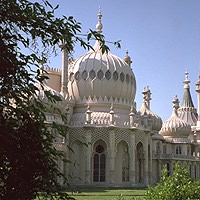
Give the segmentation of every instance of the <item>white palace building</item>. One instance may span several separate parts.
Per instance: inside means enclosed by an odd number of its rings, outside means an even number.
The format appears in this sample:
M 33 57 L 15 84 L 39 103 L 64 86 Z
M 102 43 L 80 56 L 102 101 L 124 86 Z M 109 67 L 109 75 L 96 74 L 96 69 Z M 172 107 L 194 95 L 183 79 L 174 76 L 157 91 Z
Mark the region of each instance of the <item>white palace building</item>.
M 160 180 L 162 167 L 166 165 L 170 175 L 172 173 L 174 164 L 179 161 L 181 165 L 187 166 L 191 177 L 200 180 L 200 116 L 200 83 L 200 78 L 196 84 L 196 91 L 198 95 L 198 111 L 194 106 L 190 93 L 190 82 L 188 79 L 188 71 L 185 72 L 184 91 L 181 105 L 175 96 L 172 102 L 172 113 L 168 120 L 163 123 L 161 118 L 151 110 L 150 106 L 151 94 L 150 90 L 147 86 L 142 92 L 143 96 L 143 102 L 140 109 L 137 111 L 135 99 L 136 87 L 136 81 L 135 76 L 131 68 L 131 60 L 127 53 L 123 60 L 110 52 L 102 54 L 100 47 L 99 41 L 95 41 L 94 49 L 76 59 L 69 61 L 67 52 L 62 49 L 62 69 L 56 69 L 46 68 L 49 78 L 44 85 L 44 89 L 41 88 L 37 96 L 44 101 L 48 101 L 44 94 L 44 90 L 48 90 L 53 94 L 59 95 L 62 99 L 56 106 L 64 112 L 67 120 L 63 121 L 59 114 L 50 112 L 46 114 L 46 121 L 47 125 L 55 122 L 65 127 L 66 133 L 66 138 L 56 137 L 54 146 L 59 150 L 63 151 L 66 156 L 72 163 L 67 165 L 60 161 L 59 162 L 60 169 L 68 176 L 75 177 L 70 179 L 71 184 L 79 186 L 108 186 L 112 187 L 142 186 L 146 186 L 150 184 L 155 184 Z M 102 33 L 101 11 L 98 12 L 98 22 L 96 26 L 96 30 Z M 57 133 L 52 129 L 52 135 Z M 72 148 L 73 152 L 69 149 Z

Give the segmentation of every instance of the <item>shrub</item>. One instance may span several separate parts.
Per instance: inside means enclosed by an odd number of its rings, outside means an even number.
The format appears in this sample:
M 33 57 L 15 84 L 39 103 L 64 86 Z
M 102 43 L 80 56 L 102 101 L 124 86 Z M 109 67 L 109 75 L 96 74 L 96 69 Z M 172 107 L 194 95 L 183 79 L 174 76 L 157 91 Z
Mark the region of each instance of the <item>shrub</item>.
M 200 182 L 197 181 L 191 178 L 189 174 L 188 169 L 185 167 L 181 167 L 179 163 L 175 163 L 175 167 L 172 175 L 170 176 L 167 175 L 167 170 L 166 166 L 162 171 L 162 178 L 160 182 L 155 186 L 148 186 L 145 198 L 147 200 L 152 200 L 156 199 L 163 200 L 183 200 L 188 199 L 186 200 L 193 199 L 199 199 L 200 197 Z

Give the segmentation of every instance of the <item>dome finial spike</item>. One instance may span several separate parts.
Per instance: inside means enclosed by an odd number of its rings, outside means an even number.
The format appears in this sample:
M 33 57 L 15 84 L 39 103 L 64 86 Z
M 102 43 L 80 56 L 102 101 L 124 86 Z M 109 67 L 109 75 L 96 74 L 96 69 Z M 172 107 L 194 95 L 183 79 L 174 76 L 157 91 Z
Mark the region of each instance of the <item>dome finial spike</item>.
M 176 111 L 179 107 L 179 100 L 177 96 L 178 95 L 175 95 L 172 102 L 173 103 L 173 107 Z
M 130 56 L 127 54 L 129 53 L 127 48 L 126 53 L 126 55 L 124 59 L 125 62 L 130 66 L 132 62 Z
M 185 88 L 189 88 L 189 85 L 190 81 L 188 79 L 188 74 L 189 74 L 187 69 L 186 68 L 185 75 L 185 79 L 183 83 L 185 84 L 184 87 Z
M 186 68 L 185 75 L 186 80 L 188 80 L 188 74 L 189 74 L 187 69 Z
M 101 9 L 99 5 L 99 11 L 97 17 L 98 15 L 98 22 L 96 26 L 96 30 L 100 33 L 102 32 L 103 24 L 102 26 L 101 19 L 102 18 Z

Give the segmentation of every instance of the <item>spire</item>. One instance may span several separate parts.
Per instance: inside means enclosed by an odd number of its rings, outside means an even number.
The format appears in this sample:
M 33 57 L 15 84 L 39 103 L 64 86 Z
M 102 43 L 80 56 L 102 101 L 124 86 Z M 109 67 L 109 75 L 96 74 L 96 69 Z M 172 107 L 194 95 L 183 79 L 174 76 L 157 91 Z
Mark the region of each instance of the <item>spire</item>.
M 178 108 L 178 114 L 179 118 L 180 118 L 186 122 L 190 125 L 192 126 L 196 125 L 197 119 L 197 115 L 196 108 L 194 106 L 190 92 L 190 84 L 189 86 L 190 81 L 188 79 L 188 72 L 186 69 L 185 75 L 185 79 L 183 83 L 184 83 L 184 92 L 182 101 L 181 106 L 182 107 Z
M 101 22 L 101 20 L 102 16 L 100 7 L 99 6 L 98 16 L 97 14 L 98 18 L 98 21 L 96 25 L 96 31 L 99 33 L 103 32 L 102 31 L 103 26 Z M 99 40 L 96 40 L 96 41 L 93 47 L 93 50 L 97 52 L 98 51 L 101 49 L 101 45 Z
M 96 28 L 97 32 L 101 33 L 102 31 L 103 26 L 101 22 L 102 14 L 101 13 L 101 9 L 99 6 L 99 11 L 97 17 L 98 15 L 98 22 L 96 26 Z
M 187 70 L 187 68 L 185 74 L 185 79 L 183 83 L 184 83 L 184 93 L 182 101 L 181 107 L 194 107 L 194 106 L 190 92 L 190 84 L 189 86 L 190 81 L 188 79 L 188 74 L 189 74 Z

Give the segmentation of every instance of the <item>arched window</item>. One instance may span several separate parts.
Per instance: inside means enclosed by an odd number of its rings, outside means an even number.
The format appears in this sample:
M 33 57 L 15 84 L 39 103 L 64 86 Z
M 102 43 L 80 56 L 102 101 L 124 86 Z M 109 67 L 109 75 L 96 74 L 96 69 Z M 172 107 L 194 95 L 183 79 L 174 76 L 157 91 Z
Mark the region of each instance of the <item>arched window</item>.
M 105 182 L 105 160 L 104 147 L 102 145 L 98 145 L 95 150 L 96 150 L 93 160 L 93 181 L 96 182 Z

